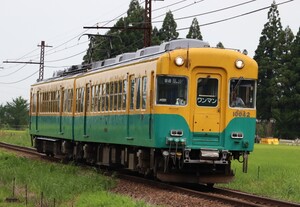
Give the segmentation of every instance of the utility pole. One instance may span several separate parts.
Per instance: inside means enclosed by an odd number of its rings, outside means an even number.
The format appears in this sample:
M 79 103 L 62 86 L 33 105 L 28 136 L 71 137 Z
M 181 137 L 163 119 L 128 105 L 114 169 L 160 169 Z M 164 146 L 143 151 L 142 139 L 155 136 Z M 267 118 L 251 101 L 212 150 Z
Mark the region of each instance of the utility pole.
M 151 16 L 152 10 L 151 5 L 151 1 L 153 0 L 145 0 L 145 7 L 144 22 L 143 27 L 108 27 L 90 26 L 85 26 L 82 28 L 87 29 L 110 29 L 129 30 L 144 30 L 144 47 L 152 46 L 151 45 L 151 35 L 152 31 Z
M 144 33 L 144 47 L 148 47 L 151 46 L 151 31 L 152 33 L 151 17 L 152 9 L 151 4 L 152 0 L 145 0 L 145 8 L 144 25 L 145 28 Z
M 38 77 L 37 81 L 42 81 L 44 77 L 44 57 L 45 47 L 53 47 L 51 46 L 45 45 L 45 41 L 41 41 L 41 44 L 37 46 L 40 47 L 41 47 L 40 56 L 40 62 L 34 62 L 30 61 L 26 62 L 20 61 L 3 61 L 3 63 L 12 63 L 29 64 L 38 64 L 40 65 L 39 70 L 39 79 Z
M 40 64 L 39 73 L 39 77 L 38 81 L 39 81 L 43 80 L 44 76 L 44 59 L 45 47 L 53 47 L 51 46 L 45 45 L 45 41 L 41 41 L 41 44 L 37 46 L 40 47 L 41 47 L 40 56 Z

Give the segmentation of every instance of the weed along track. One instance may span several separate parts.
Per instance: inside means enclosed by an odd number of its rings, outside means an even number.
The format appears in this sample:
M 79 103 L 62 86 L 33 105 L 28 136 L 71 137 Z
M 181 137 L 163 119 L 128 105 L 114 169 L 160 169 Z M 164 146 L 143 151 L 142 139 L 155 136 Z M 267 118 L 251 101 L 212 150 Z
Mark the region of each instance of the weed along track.
M 115 188 L 111 190 L 114 193 L 129 195 L 135 199 L 142 200 L 150 204 L 168 206 L 219 206 L 281 206 L 300 206 L 299 204 L 298 204 L 272 199 L 256 196 L 245 193 L 225 189 L 213 188 L 209 188 L 198 185 L 193 185 L 193 187 L 180 187 L 175 185 L 171 185 L 122 173 L 123 172 L 118 172 L 118 184 Z M 12 145 L 5 143 L 0 143 L 0 147 L 11 151 L 15 151 L 22 156 L 31 159 L 40 159 L 45 160 L 45 157 L 50 158 L 46 160 L 53 162 L 61 162 L 61 159 L 53 159 L 48 156 L 42 156 L 31 148 Z

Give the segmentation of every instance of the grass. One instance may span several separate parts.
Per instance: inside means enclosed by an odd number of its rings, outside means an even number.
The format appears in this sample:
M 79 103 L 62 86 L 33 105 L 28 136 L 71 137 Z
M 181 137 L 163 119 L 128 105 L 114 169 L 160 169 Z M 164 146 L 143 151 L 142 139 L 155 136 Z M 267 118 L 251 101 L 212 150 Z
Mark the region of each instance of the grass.
M 28 206 L 38 206 L 42 191 L 46 202 L 50 205 L 55 201 L 57 206 L 74 206 L 79 207 L 92 206 L 107 206 L 144 207 L 149 205 L 142 201 L 136 201 L 126 196 L 117 195 L 107 191 L 115 186 L 115 180 L 102 175 L 98 170 L 86 170 L 70 165 L 48 163 L 44 163 L 16 156 L 7 152 L 0 151 L 0 207 L 10 207 L 25 206 L 25 204 L 16 203 L 6 203 L 5 199 L 12 196 L 12 183 L 15 178 L 16 182 L 16 194 L 22 194 L 20 199 L 22 203 L 25 203 L 25 185 L 28 185 L 29 195 L 30 202 Z M 0 141 L 30 147 L 31 143 L 28 131 L 0 130 Z
M 300 156 L 300 146 L 274 145 L 268 145 L 256 144 L 254 150 L 249 157 L 248 173 L 242 173 L 242 165 L 235 161 L 232 167 L 236 173 L 235 180 L 228 184 L 220 186 L 252 193 L 273 198 L 300 203 L 300 172 L 299 174 L 300 164 L 299 160 Z
M 30 160 L 26 158 L 18 157 L 10 153 L 0 151 L 0 206 L 20 206 L 20 204 L 11 204 L 4 202 L 5 198 L 12 196 L 12 185 L 14 178 L 16 183 L 16 194 L 19 195 L 21 201 L 24 203 L 25 197 L 25 185 L 28 185 L 29 197 L 30 202 L 28 206 L 37 206 L 40 201 L 41 194 L 43 193 L 45 203 L 51 204 L 51 206 L 55 199 L 56 206 L 74 206 L 78 207 L 83 206 L 147 206 L 143 201 L 134 201 L 127 197 L 113 194 L 108 192 L 108 190 L 115 186 L 115 180 L 111 178 L 104 176 L 97 171 L 83 169 L 75 166 L 69 165 L 49 163 L 45 163 L 38 161 Z
M 236 174 L 235 180 L 231 183 L 220 186 L 252 193 L 259 195 L 300 203 L 300 173 L 298 172 L 300 168 L 300 146 L 274 145 L 268 145 L 256 144 L 254 150 L 249 157 L 249 162 L 248 173 L 242 173 L 242 164 L 235 161 L 231 164 Z M 0 165 L 3 166 L 7 165 L 12 167 L 13 171 L 9 170 L 0 169 L 0 179 L 3 176 L 10 176 L 5 179 L 11 182 L 18 170 L 27 173 L 20 173 L 18 180 L 21 179 L 22 183 L 29 182 L 33 191 L 37 193 L 41 191 L 52 192 L 49 196 L 51 198 L 57 197 L 63 200 L 74 200 L 74 194 L 75 192 L 77 205 L 82 206 L 87 202 L 86 198 L 91 197 L 87 200 L 99 200 L 95 198 L 101 197 L 101 202 L 95 206 L 127 206 L 121 202 L 129 203 L 128 198 L 121 198 L 117 200 L 111 199 L 110 194 L 105 191 L 108 187 L 105 185 L 112 186 L 111 181 L 105 181 L 104 187 L 98 188 L 93 185 L 97 182 L 103 182 L 92 178 L 100 176 L 96 173 L 86 177 L 85 172 L 78 172 L 77 168 L 62 165 L 58 167 L 54 165 L 47 165 L 46 171 L 41 174 L 29 175 L 39 170 L 43 170 L 43 167 L 38 168 L 25 159 L 19 158 L 15 158 L 9 162 L 5 164 L 5 158 L 0 157 Z M 0 141 L 5 141 L 10 143 L 19 144 L 27 146 L 31 145 L 30 139 L 28 132 L 8 131 L 0 131 Z M 81 177 L 85 177 L 82 185 L 87 187 L 78 188 L 81 184 L 76 184 L 77 180 L 81 180 Z M 145 204 L 137 202 L 128 206 L 142 206 Z M 61 197 L 62 191 L 68 197 Z M 43 178 L 47 178 L 47 183 L 42 182 Z M 5 192 L 0 190 L 0 198 Z M 0 181 L 0 189 L 2 185 L 4 181 Z M 67 187 L 63 189 L 61 183 Z M 17 168 L 20 164 L 24 167 Z M 93 206 L 92 202 L 89 206 Z M 86 191 L 83 195 L 83 190 Z M 86 181 L 87 185 L 84 185 Z M 106 200 L 106 194 L 108 199 Z
M 24 131 L 10 130 L 0 130 L 0 141 L 23 146 L 31 147 L 31 141 L 30 136 L 28 130 Z

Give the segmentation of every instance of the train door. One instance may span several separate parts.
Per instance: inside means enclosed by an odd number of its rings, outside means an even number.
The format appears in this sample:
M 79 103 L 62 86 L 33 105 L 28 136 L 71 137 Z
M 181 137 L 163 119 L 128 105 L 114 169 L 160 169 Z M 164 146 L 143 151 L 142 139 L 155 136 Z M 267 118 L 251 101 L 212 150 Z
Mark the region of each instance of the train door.
M 217 74 L 202 73 L 196 75 L 195 83 L 195 90 L 193 90 L 196 96 L 194 100 L 195 106 L 193 111 L 194 115 L 193 123 L 194 139 L 194 144 L 199 143 L 207 142 L 213 145 L 220 144 L 221 106 L 221 101 L 222 97 L 221 88 L 222 82 L 221 75 Z
M 59 93 L 60 94 L 58 106 L 59 108 L 59 133 L 60 135 L 63 134 L 63 123 L 62 116 L 63 110 L 64 94 L 64 89 L 65 88 L 61 87 Z
M 134 111 L 134 107 L 135 93 L 135 77 L 134 75 L 130 75 L 129 77 L 129 81 L 128 88 L 129 86 L 128 92 L 128 96 L 127 113 L 127 140 L 133 139 L 131 131 L 130 131 L 132 127 L 131 124 L 132 121 L 132 117 L 131 117 Z
M 90 96 L 90 84 L 86 84 L 85 93 L 85 98 L 84 96 L 85 101 L 83 115 L 83 128 L 84 126 L 83 135 L 84 137 L 88 137 L 87 132 L 87 112 L 90 112 L 90 107 L 91 103 Z
M 36 131 L 37 133 L 39 129 L 38 128 L 38 123 L 39 125 L 38 120 L 39 116 L 40 104 L 40 93 L 38 90 L 35 98 L 36 98 L 35 104 L 36 102 L 36 118 L 35 122 L 36 120 L 35 126 L 36 124 Z

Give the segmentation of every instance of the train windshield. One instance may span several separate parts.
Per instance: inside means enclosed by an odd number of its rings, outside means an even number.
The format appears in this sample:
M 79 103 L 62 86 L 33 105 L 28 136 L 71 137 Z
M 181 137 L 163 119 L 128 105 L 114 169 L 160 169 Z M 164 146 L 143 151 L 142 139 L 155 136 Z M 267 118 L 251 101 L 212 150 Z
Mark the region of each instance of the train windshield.
M 218 79 L 212 78 L 199 78 L 197 82 L 197 104 L 198 106 L 215 107 L 218 105 Z
M 186 105 L 187 95 L 187 78 L 183 77 L 160 76 L 157 77 L 157 97 L 156 104 L 175 105 Z
M 235 79 L 231 79 L 230 82 L 230 107 L 239 108 L 255 108 L 255 102 L 256 102 L 255 98 L 256 88 L 256 84 L 255 80 L 245 80 L 241 77 L 242 78 Z

